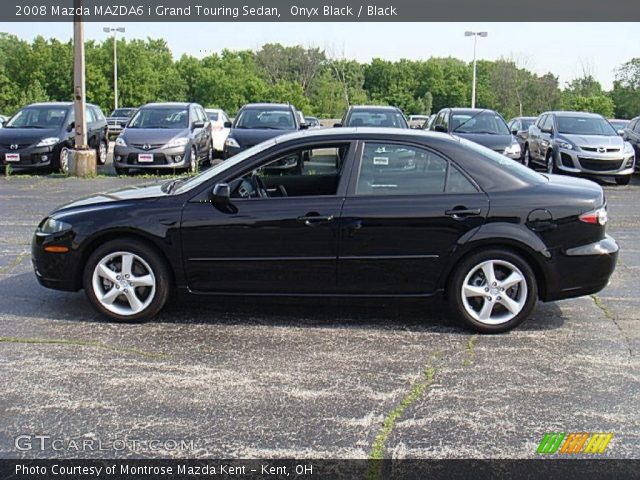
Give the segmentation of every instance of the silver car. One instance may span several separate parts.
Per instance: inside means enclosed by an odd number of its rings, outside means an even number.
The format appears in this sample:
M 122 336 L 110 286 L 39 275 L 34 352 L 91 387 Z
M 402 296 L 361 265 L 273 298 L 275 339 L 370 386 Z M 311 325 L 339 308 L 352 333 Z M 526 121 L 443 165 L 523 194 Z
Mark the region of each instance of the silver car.
M 635 155 L 633 147 L 622 139 L 608 121 L 602 115 L 590 113 L 557 111 L 542 113 L 530 128 L 528 138 L 524 148 L 524 164 L 533 167 L 536 163 L 542 166 L 550 173 L 584 174 L 598 176 L 613 176 L 619 185 L 628 184 L 634 171 Z

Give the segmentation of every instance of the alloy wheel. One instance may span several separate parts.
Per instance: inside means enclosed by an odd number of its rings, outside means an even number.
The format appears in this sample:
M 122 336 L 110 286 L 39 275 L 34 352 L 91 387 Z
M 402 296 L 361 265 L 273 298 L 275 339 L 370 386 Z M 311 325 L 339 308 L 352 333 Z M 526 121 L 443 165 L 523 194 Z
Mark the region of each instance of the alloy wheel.
M 525 305 L 527 298 L 527 283 L 524 275 L 515 265 L 505 260 L 488 260 L 482 262 L 471 269 L 464 279 L 461 290 L 462 303 L 467 313 L 478 322 L 488 325 L 498 325 L 508 322 L 521 312 Z
M 555 173 L 555 169 L 554 162 L 553 154 L 551 154 L 547 156 L 547 173 L 549 174 L 553 174 Z
M 530 167 L 531 165 L 531 160 L 530 151 L 528 147 L 525 147 L 525 150 L 523 158 L 523 165 L 527 167 Z
M 59 157 L 59 168 L 62 173 L 68 173 L 69 171 L 69 161 L 70 151 L 67 147 L 63 147 L 60 152 Z
M 98 154 L 98 160 L 100 164 L 105 164 L 107 159 L 107 147 L 105 143 L 104 142 L 100 142 Z
M 137 254 L 124 251 L 119 251 L 107 255 L 100 260 L 94 269 L 92 280 L 92 285 L 96 299 L 107 310 L 118 315 L 129 316 L 137 314 L 145 310 L 152 303 L 156 290 L 156 278 L 153 271 L 147 262 Z
M 189 171 L 192 173 L 197 173 L 198 167 L 198 162 L 197 153 L 195 148 L 192 148 L 191 151 L 190 156 L 190 160 Z

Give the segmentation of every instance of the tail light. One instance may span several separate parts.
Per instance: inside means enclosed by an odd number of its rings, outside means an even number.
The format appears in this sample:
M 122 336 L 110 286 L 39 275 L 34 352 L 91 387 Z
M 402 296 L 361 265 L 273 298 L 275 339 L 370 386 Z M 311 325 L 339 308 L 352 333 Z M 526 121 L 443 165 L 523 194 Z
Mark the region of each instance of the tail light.
M 606 207 L 602 207 L 585 213 L 579 216 L 579 220 L 586 223 L 594 224 L 603 226 L 607 223 L 608 217 Z

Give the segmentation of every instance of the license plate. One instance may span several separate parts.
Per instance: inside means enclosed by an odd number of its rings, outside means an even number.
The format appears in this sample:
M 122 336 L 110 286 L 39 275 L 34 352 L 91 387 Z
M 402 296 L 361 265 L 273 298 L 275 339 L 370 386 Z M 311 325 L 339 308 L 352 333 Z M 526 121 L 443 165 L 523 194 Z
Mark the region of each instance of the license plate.
M 389 165 L 389 158 L 387 157 L 379 157 L 379 156 L 373 158 L 373 164 L 376 165 Z
M 141 163 L 152 163 L 153 161 L 153 154 L 139 154 L 138 157 L 138 162 Z
M 20 160 L 20 154 L 11 154 L 7 153 L 6 155 L 5 153 L 5 158 L 6 162 L 19 162 Z

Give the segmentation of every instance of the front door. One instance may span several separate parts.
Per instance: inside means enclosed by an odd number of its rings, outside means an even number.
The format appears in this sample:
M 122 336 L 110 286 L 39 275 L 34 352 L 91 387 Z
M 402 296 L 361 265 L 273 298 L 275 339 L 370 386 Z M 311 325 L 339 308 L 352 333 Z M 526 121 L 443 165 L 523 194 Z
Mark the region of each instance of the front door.
M 339 224 L 345 189 L 343 171 L 351 150 L 350 143 L 337 145 L 309 145 L 273 155 L 252 170 L 220 181 L 229 184 L 231 192 L 230 204 L 223 206 L 212 203 L 190 202 L 184 207 L 181 231 L 185 266 L 190 290 L 213 293 L 295 294 L 316 293 L 332 293 L 336 291 L 336 270 Z
M 343 209 L 341 239 L 338 261 L 338 282 L 341 293 L 364 295 L 417 295 L 433 293 L 447 257 L 464 234 L 483 223 L 489 208 L 488 198 L 452 163 L 435 152 L 421 147 L 391 143 L 368 143 L 362 147 L 361 165 L 354 175 Z

